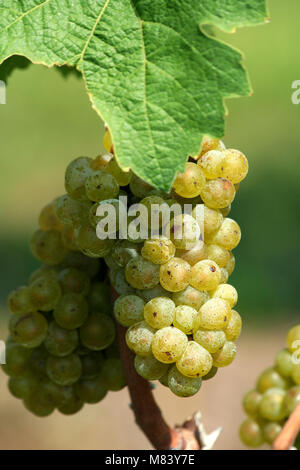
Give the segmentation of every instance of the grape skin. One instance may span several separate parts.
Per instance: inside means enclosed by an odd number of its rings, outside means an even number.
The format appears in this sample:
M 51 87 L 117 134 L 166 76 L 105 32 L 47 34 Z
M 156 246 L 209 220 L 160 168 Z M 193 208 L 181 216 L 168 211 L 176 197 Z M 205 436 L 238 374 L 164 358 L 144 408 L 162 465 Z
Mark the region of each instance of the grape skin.
M 59 326 L 66 329 L 75 329 L 81 326 L 86 320 L 88 316 L 88 304 L 84 297 L 80 294 L 70 292 L 63 295 L 61 299 L 54 309 L 53 315 L 55 319 Z
M 144 301 L 140 297 L 133 295 L 122 295 L 114 302 L 114 315 L 116 319 L 122 326 L 129 327 L 143 320 L 144 318 Z
M 179 258 L 174 257 L 169 261 L 160 267 L 159 279 L 162 287 L 171 292 L 178 292 L 184 289 L 189 285 L 190 279 L 191 269 L 189 264 L 185 261 Z
M 287 412 L 284 405 L 285 391 L 280 388 L 272 388 L 265 391 L 260 402 L 259 406 L 259 410 L 260 416 L 267 420 L 274 421 L 279 421 L 287 416 Z
M 175 308 L 174 312 L 174 316 L 173 325 L 188 335 L 192 334 L 194 325 L 194 321 L 198 313 L 195 309 L 186 305 L 180 305 Z
M 236 347 L 234 343 L 230 341 L 226 341 L 222 349 L 216 353 L 213 354 L 213 365 L 216 367 L 225 367 L 231 364 L 235 357 L 236 353 Z
M 198 343 L 194 341 L 189 341 L 183 353 L 180 358 L 176 363 L 177 368 L 184 376 L 195 378 L 204 376 L 208 374 L 212 367 L 213 363 L 212 357 L 208 351 Z
M 225 160 L 225 155 L 223 152 L 216 150 L 209 150 L 208 152 L 202 155 L 199 159 L 197 163 L 199 165 L 207 179 L 214 179 L 223 176 L 223 167 Z M 229 179 L 231 178 L 226 178 Z
M 23 315 L 17 315 L 12 317 L 9 323 L 9 327 L 11 335 L 13 340 L 18 343 L 25 347 L 34 348 L 38 346 L 43 342 L 45 338 L 47 333 L 48 325 L 47 321 L 44 316 L 37 312 L 34 312 Z
M 116 334 L 113 319 L 109 316 L 105 314 L 95 313 L 89 315 L 88 319 L 86 321 L 80 328 L 80 335 L 81 343 L 88 348 L 95 351 L 99 351 L 107 348 L 111 344 L 113 343 Z
M 250 418 L 248 418 L 241 424 L 239 435 L 240 433 L 240 438 L 244 444 L 250 447 L 256 448 L 263 444 L 264 440 L 263 436 L 262 431 L 259 425 L 254 419 Z
M 254 417 L 258 414 L 258 410 L 260 402 L 262 398 L 262 395 L 255 389 L 251 390 L 244 396 L 243 401 L 243 407 L 245 411 L 249 416 L 253 416 Z
M 221 299 L 210 299 L 200 308 L 199 313 L 194 322 L 194 329 L 196 330 L 200 328 L 211 330 L 217 330 L 225 328 L 228 324 L 230 319 L 231 311 L 229 304 L 225 301 Z
M 144 318 L 147 323 L 154 329 L 158 329 L 169 326 L 173 323 L 175 314 L 175 306 L 174 302 L 170 299 L 166 297 L 156 297 L 147 303 L 144 308 Z
M 145 260 L 142 256 L 138 256 L 127 263 L 125 270 L 125 276 L 128 283 L 133 287 L 137 289 L 150 289 L 154 287 L 159 284 L 159 266 L 154 264 L 149 261 Z
M 175 247 L 171 240 L 165 237 L 161 237 L 156 239 L 149 239 L 145 241 L 143 247 L 141 251 L 142 256 L 147 260 L 155 264 L 163 264 L 169 261 L 175 254 Z
M 77 330 L 67 330 L 61 327 L 53 320 L 49 325 L 47 335 L 44 341 L 45 347 L 50 354 L 61 357 L 69 354 L 73 352 L 76 348 L 78 344 L 78 334 Z
M 143 357 L 151 355 L 152 353 L 151 347 L 155 332 L 155 329 L 151 327 L 144 321 L 136 324 L 132 326 L 127 330 L 126 335 L 126 343 L 129 348 L 138 355 Z
M 82 367 L 80 359 L 76 354 L 72 354 L 63 357 L 49 356 L 46 367 L 46 368 L 49 379 L 58 385 L 64 386 L 67 385 L 71 385 L 78 381 L 81 375 L 82 371 Z
M 34 308 L 30 296 L 30 289 L 26 286 L 22 286 L 15 290 L 10 293 L 8 297 L 8 302 L 7 300 L 9 310 L 13 313 L 18 314 L 22 314 L 27 313 L 33 310 Z
M 228 180 L 224 178 L 218 178 L 216 179 L 208 180 L 202 189 L 200 194 L 202 199 L 207 206 L 212 209 L 221 209 L 226 207 L 230 205 L 233 201 L 235 197 L 236 192 L 233 184 Z

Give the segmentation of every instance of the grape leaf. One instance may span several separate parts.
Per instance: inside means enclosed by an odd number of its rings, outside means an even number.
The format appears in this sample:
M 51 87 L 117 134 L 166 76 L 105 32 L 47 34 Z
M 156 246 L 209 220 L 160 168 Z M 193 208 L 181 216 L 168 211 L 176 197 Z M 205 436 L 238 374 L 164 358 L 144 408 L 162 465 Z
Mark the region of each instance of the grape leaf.
M 188 155 L 198 154 L 203 134 L 221 137 L 224 132 L 225 98 L 249 94 L 249 84 L 240 53 L 234 49 L 208 35 L 200 26 L 207 24 L 231 31 L 237 27 L 262 23 L 266 18 L 265 0 L 36 0 L 2 0 L 0 4 L 0 64 L 13 55 L 24 56 L 34 63 L 59 66 L 66 65 L 76 67 L 82 74 L 92 105 L 110 128 L 117 158 L 122 167 L 130 167 L 141 177 L 154 186 L 163 190 L 169 189 L 177 171 L 183 169 Z

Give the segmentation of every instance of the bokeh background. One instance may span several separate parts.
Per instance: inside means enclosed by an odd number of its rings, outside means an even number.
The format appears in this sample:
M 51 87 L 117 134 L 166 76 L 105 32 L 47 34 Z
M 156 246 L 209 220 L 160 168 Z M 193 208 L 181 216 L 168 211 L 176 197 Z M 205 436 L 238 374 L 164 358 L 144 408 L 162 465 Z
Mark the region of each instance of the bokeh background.
M 300 5 L 298 0 L 270 0 L 271 21 L 268 25 L 238 30 L 233 36 L 216 31 L 216 35 L 244 52 L 246 65 L 250 73 L 254 94 L 251 98 L 227 100 L 228 112 L 225 141 L 227 146 L 240 149 L 248 156 L 251 171 L 238 194 L 230 216 L 240 223 L 243 233 L 242 242 L 236 250 L 237 267 L 230 280 L 239 292 L 238 310 L 243 316 L 244 326 L 236 361 L 204 386 L 196 397 L 189 399 L 178 399 L 160 386 L 155 393 L 170 424 L 181 422 L 194 411 L 200 409 L 208 431 L 222 425 L 223 430 L 215 449 L 244 449 L 238 438 L 238 427 L 243 415 L 240 404 L 242 396 L 252 386 L 263 367 L 271 364 L 277 351 L 283 347 L 288 327 L 299 322 L 300 222 L 300 132 L 300 106 L 291 104 L 292 82 L 300 78 L 299 21 Z M 27 282 L 29 273 L 39 264 L 31 257 L 27 241 L 36 227 L 39 210 L 47 202 L 63 192 L 64 169 L 71 159 L 81 155 L 94 156 L 102 151 L 103 125 L 90 106 L 82 81 L 73 76 L 63 77 L 55 71 L 39 66 L 33 66 L 12 75 L 7 88 L 7 104 L 0 107 L 0 339 L 5 339 L 7 318 L 6 297 L 10 290 Z M 36 418 L 29 414 L 18 401 L 9 395 L 6 386 L 6 377 L 0 370 L 0 449 L 151 449 L 150 445 L 135 426 L 126 390 L 111 394 L 99 405 L 88 405 L 76 416 L 66 417 L 56 413 L 47 418 Z

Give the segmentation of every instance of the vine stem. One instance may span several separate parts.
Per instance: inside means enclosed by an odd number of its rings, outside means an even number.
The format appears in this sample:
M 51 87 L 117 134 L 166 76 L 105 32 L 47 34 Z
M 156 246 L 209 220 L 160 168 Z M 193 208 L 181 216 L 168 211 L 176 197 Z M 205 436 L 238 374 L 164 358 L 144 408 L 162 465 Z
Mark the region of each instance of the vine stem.
M 293 445 L 300 430 L 300 402 L 285 424 L 282 430 L 277 437 L 274 442 L 272 449 L 275 450 L 290 450 Z

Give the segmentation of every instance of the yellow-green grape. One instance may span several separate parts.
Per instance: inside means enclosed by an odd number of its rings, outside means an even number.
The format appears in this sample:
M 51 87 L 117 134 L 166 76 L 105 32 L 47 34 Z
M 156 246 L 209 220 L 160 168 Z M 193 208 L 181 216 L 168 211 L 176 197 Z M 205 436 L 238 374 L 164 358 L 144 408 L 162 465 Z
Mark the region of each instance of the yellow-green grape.
M 267 423 L 262 426 L 262 430 L 264 439 L 267 443 L 272 445 L 275 440 L 279 434 L 282 430 L 282 426 L 279 423 L 275 422 L 270 422 L 268 423 Z
M 223 176 L 223 165 L 225 160 L 225 156 L 223 152 L 216 150 L 211 150 L 206 153 L 200 157 L 197 163 L 199 165 L 207 179 L 214 179 Z
M 26 371 L 24 374 L 18 377 L 10 377 L 8 383 L 8 387 L 10 392 L 15 398 L 22 399 L 27 399 L 34 392 L 37 387 L 38 383 L 34 374 L 30 371 Z
M 140 178 L 137 175 L 133 174 L 130 182 L 129 185 L 130 190 L 133 195 L 141 199 L 147 196 L 148 196 L 149 192 L 154 189 L 151 185 L 144 181 Z
M 222 213 L 218 210 L 212 209 L 204 205 L 204 209 L 203 213 L 198 211 L 197 210 L 197 205 L 192 212 L 192 216 L 197 220 L 200 227 L 204 226 L 204 241 L 209 238 L 220 228 L 223 221 L 223 217 Z
M 48 325 L 47 321 L 44 316 L 36 312 L 26 314 L 14 315 L 11 319 L 9 323 L 9 330 L 11 334 L 12 339 L 16 342 L 20 344 L 25 347 L 31 348 L 35 348 L 41 344 L 44 340 L 47 334 Z
M 48 352 L 52 355 L 62 357 L 71 353 L 75 350 L 78 344 L 78 334 L 77 330 L 67 330 L 61 327 L 53 320 L 49 325 L 46 338 L 45 337 L 44 345 Z
M 202 170 L 198 165 L 194 163 L 188 162 L 185 169 L 184 173 L 179 173 L 176 178 L 173 184 L 173 188 L 178 195 L 187 198 L 193 198 L 199 195 L 205 184 L 205 178 L 204 174 Z
M 226 266 L 225 267 L 226 270 L 229 276 L 231 275 L 234 270 L 235 266 L 235 258 L 233 254 L 234 253 L 230 253 L 230 257 L 228 262 Z
M 281 375 L 284 377 L 290 377 L 292 372 L 293 366 L 293 358 L 291 353 L 286 349 L 283 349 L 277 353 L 275 360 L 275 365 L 276 369 L 279 373 Z
M 141 251 L 142 256 L 147 260 L 155 264 L 163 264 L 169 261 L 175 254 L 175 247 L 171 240 L 165 237 L 158 237 L 160 238 L 149 239 L 145 241 L 143 247 Z
M 60 232 L 52 230 L 45 232 L 41 230 L 37 230 L 33 235 L 30 241 L 30 247 L 33 254 L 35 258 L 44 263 L 50 265 L 56 265 L 61 263 L 66 256 L 68 252 L 63 243 Z
M 299 324 L 290 329 L 287 335 L 286 341 L 287 347 L 291 353 L 296 351 L 299 350 L 300 346 L 300 324 Z
M 39 392 L 36 390 L 35 392 L 31 394 L 25 399 L 24 400 L 24 405 L 26 409 L 35 415 L 39 417 L 45 417 L 50 415 L 54 411 L 55 407 L 41 396 Z
M 203 155 L 212 150 L 216 150 L 221 151 L 225 150 L 225 146 L 223 142 L 219 139 L 210 137 L 205 135 L 202 140 L 202 144 L 201 151 L 199 157 L 203 156 Z
M 160 272 L 159 274 L 160 282 L 163 288 L 171 292 L 178 292 L 184 290 L 188 285 L 190 280 L 191 270 L 189 263 L 179 258 L 175 257 L 164 264 L 160 266 Z
M 154 287 L 159 284 L 159 275 L 160 269 L 158 265 L 156 265 L 149 261 L 144 259 L 142 256 L 138 256 L 135 258 L 130 260 L 127 264 L 125 270 L 125 276 L 128 283 L 133 287 L 137 289 L 150 289 Z
M 163 288 L 162 286 L 158 285 L 154 287 L 154 288 L 146 290 L 138 291 L 138 295 L 142 296 L 143 299 L 147 302 L 151 300 L 156 297 L 171 297 L 172 293 L 168 291 Z
M 67 167 L 65 174 L 65 188 L 67 192 L 73 199 L 82 200 L 86 200 L 85 185 L 86 179 L 94 173 L 91 167 L 92 159 L 87 157 L 79 157 L 71 162 Z
M 116 292 L 121 295 L 126 294 L 133 294 L 135 293 L 135 289 L 128 283 L 125 277 L 125 273 L 123 269 L 118 269 L 109 272 L 109 277 L 111 285 Z
M 223 165 L 222 172 L 222 176 L 229 180 L 234 184 L 239 183 L 245 178 L 248 172 L 248 163 L 247 159 L 243 153 L 237 150 L 233 149 L 227 149 L 224 151 L 225 159 Z
M 208 180 L 202 189 L 200 194 L 202 199 L 207 206 L 213 209 L 220 209 L 226 207 L 231 204 L 234 199 L 236 192 L 233 184 L 228 180 L 224 178 L 216 178 L 218 179 Z
M 228 280 L 229 276 L 227 270 L 224 268 L 220 268 L 221 277 L 220 279 L 220 283 L 222 284 L 226 284 Z
M 92 201 L 98 202 L 104 200 L 108 199 L 112 199 L 118 196 L 119 190 L 119 185 L 116 180 L 112 175 L 101 170 L 96 170 L 92 175 L 88 177 L 85 183 L 85 189 L 87 197 Z
M 135 258 L 139 255 L 140 249 L 139 245 L 136 243 L 131 242 L 127 240 L 118 240 L 114 245 L 111 252 L 111 255 L 117 266 L 121 267 L 125 267 L 129 261 Z
M 98 208 L 109 205 L 114 208 L 115 219 L 112 219 L 110 215 L 104 226 L 101 226 L 101 233 L 105 233 L 111 238 L 117 238 L 116 235 L 119 229 L 119 219 L 120 203 L 118 199 L 110 199 L 94 203 L 90 208 L 89 213 L 89 223 L 96 229 L 97 225 L 108 217 L 108 212 L 109 211 L 105 210 L 103 215 L 97 215 Z M 115 237 L 112 236 L 115 235 Z
M 208 300 L 200 309 L 198 314 L 194 322 L 194 330 L 201 328 L 212 330 L 217 330 L 226 328 L 230 320 L 231 311 L 230 307 L 228 303 L 222 299 L 217 298 Z
M 231 312 L 230 319 L 224 331 L 226 335 L 227 340 L 232 341 L 234 341 L 240 337 L 242 326 L 242 321 L 241 317 L 238 313 L 238 312 L 232 309 Z
M 283 377 L 273 368 L 268 368 L 262 372 L 258 379 L 256 387 L 259 392 L 263 393 L 269 389 L 274 388 L 288 389 L 289 387 L 289 382 Z
M 103 257 L 107 255 L 111 250 L 111 249 L 114 244 L 114 240 L 107 238 L 102 240 L 98 238 L 96 233 L 95 228 L 90 225 L 82 225 L 79 229 L 77 235 L 77 242 L 78 246 L 83 253 L 88 256 L 93 257 Z
M 44 206 L 39 215 L 38 222 L 41 230 L 46 231 L 50 230 L 54 230 L 61 231 L 63 227 L 63 226 L 57 216 L 56 211 L 56 200 L 55 200 L 45 205 L 47 206 Z
M 15 290 L 10 293 L 7 301 L 9 310 L 13 313 L 20 314 L 27 313 L 33 310 L 35 308 L 34 307 L 31 300 L 31 293 L 29 288 L 25 286 L 22 286 Z
M 114 152 L 113 148 L 113 144 L 110 132 L 108 129 L 106 129 L 103 138 L 103 144 L 105 148 L 108 152 L 112 153 Z
M 70 292 L 63 295 L 53 311 L 53 315 L 57 323 L 63 328 L 71 330 L 80 327 L 86 320 L 88 316 L 88 304 L 85 298 L 80 294 Z
M 294 364 L 292 369 L 291 376 L 291 377 L 293 380 L 297 385 L 300 385 L 300 363 L 296 364 Z
M 202 305 L 210 299 L 209 295 L 207 291 L 200 291 L 189 285 L 187 288 L 181 291 L 172 293 L 172 298 L 176 306 L 181 305 L 186 305 L 198 311 Z
M 83 408 L 84 404 L 77 396 L 74 391 L 71 397 L 62 404 L 57 407 L 58 411 L 63 414 L 69 416 L 77 413 Z M 74 389 L 71 387 L 70 387 L 70 388 Z
M 144 301 L 139 297 L 135 295 L 122 295 L 117 298 L 114 304 L 114 315 L 117 321 L 124 327 L 128 327 L 137 323 L 144 319 Z
M 213 364 L 213 360 L 211 354 L 203 347 L 195 341 L 189 341 L 181 357 L 176 363 L 177 369 L 184 375 L 188 377 L 200 377 L 204 376 L 209 373 L 211 369 Z
M 260 402 L 259 407 L 259 413 L 261 417 L 270 421 L 279 421 L 283 419 L 287 416 L 287 412 L 284 405 L 285 390 L 278 388 L 272 388 L 265 391 Z
M 144 308 L 144 318 L 147 323 L 153 328 L 158 329 L 169 326 L 173 323 L 174 319 L 175 311 L 175 305 L 173 301 L 169 298 L 165 297 L 156 297 L 147 303 Z
M 218 369 L 218 368 L 213 366 L 212 367 L 208 373 L 209 374 L 207 374 L 201 378 L 203 379 L 201 380 L 207 381 L 205 380 L 209 380 L 214 377 L 215 377 L 216 373 L 217 375 Z
M 76 236 L 76 230 L 73 226 L 68 224 L 69 225 L 64 225 L 61 233 L 62 239 L 62 241 L 64 245 L 68 250 L 75 251 L 79 251 L 79 249 L 77 245 Z
M 133 351 L 136 354 L 143 357 L 148 356 L 152 354 L 152 349 L 151 349 L 153 338 L 156 330 L 151 327 L 144 321 L 141 322 L 136 324 L 132 326 L 127 330 L 126 335 L 126 343 L 129 349 Z
M 199 290 L 206 290 L 210 291 L 216 288 L 220 282 L 221 278 L 221 272 L 219 267 L 214 261 L 208 260 L 202 260 L 191 267 L 190 284 L 195 288 Z
M 230 251 L 234 249 L 239 243 L 241 239 L 241 231 L 239 225 L 233 220 L 229 218 L 225 218 L 220 228 L 213 237 L 211 241 Z
M 236 346 L 233 342 L 229 341 L 226 341 L 222 349 L 216 353 L 213 354 L 213 365 L 216 367 L 225 367 L 231 364 L 233 361 L 236 355 Z
M 218 264 L 219 267 L 226 267 L 227 263 L 229 262 L 230 256 L 230 252 L 227 250 L 218 245 L 214 244 L 209 244 L 207 247 L 207 258 L 213 261 Z
M 210 353 L 215 353 L 223 347 L 226 341 L 226 336 L 223 330 L 207 330 L 200 328 L 194 332 L 193 337 L 194 341 L 195 341 L 203 347 Z
M 161 329 L 157 331 L 154 335 L 152 343 L 152 351 L 157 360 L 167 364 L 173 363 L 178 361 L 183 353 L 186 347 L 188 342 L 188 338 L 183 332 L 178 329 L 174 327 L 169 326 Z
M 260 402 L 262 398 L 262 394 L 258 391 L 254 389 L 247 392 L 243 399 L 243 407 L 245 411 L 248 415 L 253 417 L 257 416 Z
M 37 279 L 40 278 L 46 277 L 50 277 L 54 279 L 57 279 L 57 274 L 58 276 L 59 271 L 58 267 L 44 265 L 40 265 L 42 266 L 32 272 L 29 278 L 29 285 Z
M 199 240 L 198 240 L 194 246 L 189 250 L 181 250 L 177 249 L 175 255 L 175 256 L 180 258 L 186 261 L 192 266 L 196 264 L 198 262 L 208 258 L 207 253 L 207 247 L 203 241 Z
M 42 345 L 30 351 L 33 353 L 30 356 L 28 366 L 29 364 L 29 369 L 39 378 L 44 378 L 47 374 L 46 369 L 46 365 L 49 355 L 49 354 L 43 344 Z
M 224 218 L 228 216 L 231 211 L 231 206 L 232 208 L 231 203 L 230 205 L 225 207 L 226 208 L 221 208 L 220 211 L 222 214 Z
M 32 353 L 30 349 L 25 348 L 15 342 L 6 342 L 6 363 L 1 366 L 4 373 L 12 377 L 18 377 L 23 375 L 28 367 L 28 363 Z
M 238 298 L 238 294 L 236 290 L 232 285 L 228 284 L 224 283 L 226 284 L 219 284 L 217 288 L 213 291 L 211 293 L 211 297 L 214 298 L 220 298 L 228 302 L 231 308 L 232 308 L 236 305 Z
M 260 446 L 264 443 L 264 439 L 262 431 L 260 425 L 252 418 L 248 418 L 241 424 L 239 432 L 240 438 L 241 440 L 246 446 L 255 448 Z
M 119 185 L 120 186 L 126 186 L 130 183 L 132 176 L 132 172 L 130 171 L 131 170 L 127 171 L 122 170 L 117 161 L 116 158 L 112 158 L 109 162 L 107 166 L 105 167 L 105 171 L 106 171 L 114 177 Z
M 98 170 L 105 170 L 105 169 L 111 160 L 112 160 L 113 156 L 113 155 L 109 153 L 107 154 L 99 155 L 94 158 L 90 164 L 90 166 L 93 170 L 97 171 Z
M 284 405 L 288 415 L 290 415 L 296 408 L 300 402 L 300 386 L 296 385 L 287 390 L 286 393 L 284 401 Z
M 65 194 L 56 199 L 56 210 L 57 216 L 62 224 L 67 225 L 71 225 L 77 227 L 83 224 L 88 222 L 89 216 L 89 212 L 92 205 L 91 201 L 79 201 L 72 198 L 67 194 Z
M 85 323 L 80 327 L 80 335 L 81 343 L 87 348 L 92 350 L 97 351 L 105 349 L 112 344 L 114 340 L 116 335 L 115 326 L 113 320 L 109 315 L 98 313 L 91 313 Z
M 53 278 L 49 277 L 41 277 L 32 282 L 29 287 L 30 291 L 30 296 L 33 307 L 34 305 L 34 310 L 46 311 L 50 311 L 54 309 L 61 297 L 62 293 L 61 288 L 57 280 Z
M 81 294 L 85 296 L 89 293 L 90 287 L 90 278 L 86 273 L 75 268 L 66 268 L 59 273 L 58 279 L 60 283 L 63 293 L 72 292 L 76 293 Z
M 155 230 L 158 230 L 162 223 L 162 206 L 165 202 L 164 199 L 159 196 L 154 195 L 150 195 L 142 199 L 139 204 L 139 208 L 142 204 L 141 211 L 141 221 L 147 229 L 148 227 Z M 144 213 L 146 208 L 146 214 Z
M 104 384 L 108 390 L 113 391 L 118 391 L 126 386 L 126 381 L 121 361 L 119 358 L 111 358 L 106 359 L 101 370 L 101 376 Z
M 47 374 L 50 380 L 56 384 L 62 386 L 71 385 L 78 381 L 81 375 L 82 369 L 81 361 L 77 354 L 71 354 L 70 355 L 62 357 L 49 356 L 46 367 L 47 369 Z
M 107 393 L 107 389 L 103 383 L 103 380 L 101 376 L 88 379 L 82 379 L 75 384 L 75 390 L 78 397 L 81 401 L 85 403 L 94 404 L 99 402 L 105 397 Z
M 187 377 L 180 373 L 175 364 L 168 373 L 168 386 L 171 391 L 176 395 L 180 397 L 190 397 L 194 395 L 199 391 L 201 387 L 202 381 L 201 377 L 193 378 Z
M 168 365 L 163 363 L 159 361 L 152 355 L 145 357 L 139 356 L 135 356 L 134 364 L 136 372 L 142 377 L 147 380 L 159 380 L 168 370 Z
M 195 319 L 198 314 L 197 310 L 187 305 L 180 305 L 175 308 L 175 314 L 173 324 L 174 326 L 182 331 L 187 335 L 192 334 L 194 322 Z
M 200 238 L 200 228 L 195 218 L 190 215 L 185 214 L 175 216 L 165 228 L 165 232 L 167 236 L 171 239 L 176 248 L 187 250 L 192 249 L 196 244 Z

